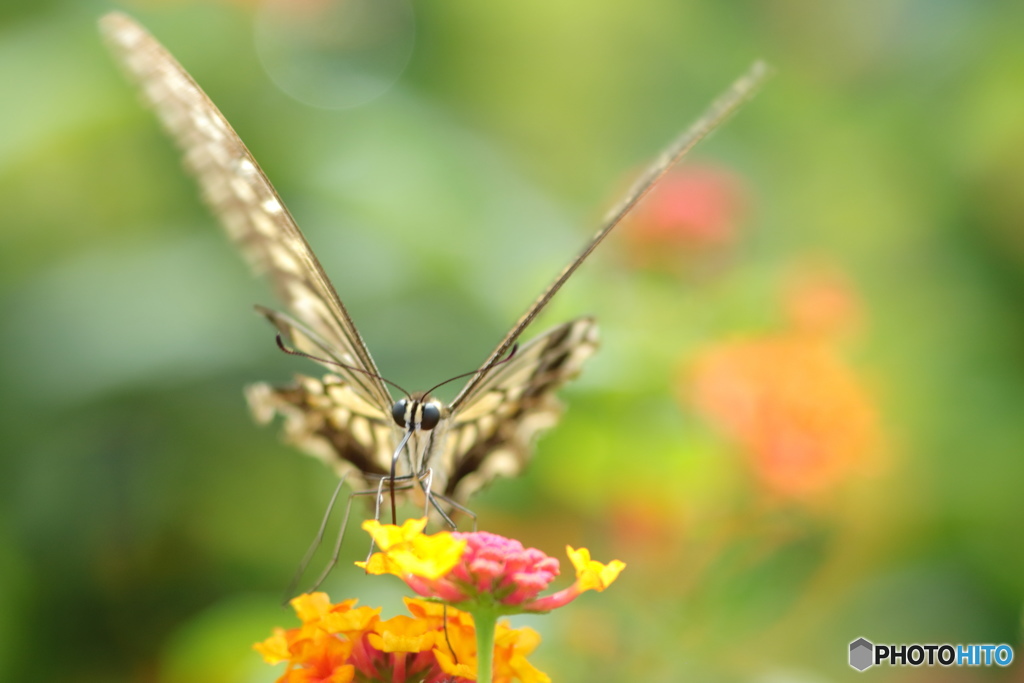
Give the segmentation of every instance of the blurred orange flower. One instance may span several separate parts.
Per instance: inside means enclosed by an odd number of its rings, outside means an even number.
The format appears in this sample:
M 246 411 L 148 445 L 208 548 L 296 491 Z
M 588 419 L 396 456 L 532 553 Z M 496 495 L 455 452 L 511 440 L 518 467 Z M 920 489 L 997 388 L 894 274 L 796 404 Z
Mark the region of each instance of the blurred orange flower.
M 718 344 L 704 352 L 687 370 L 683 398 L 742 446 L 758 478 L 774 493 L 796 497 L 827 491 L 855 472 L 873 469 L 882 439 L 872 398 L 839 352 L 838 335 L 849 327 L 858 309 L 855 296 L 836 279 L 813 278 L 791 295 L 788 307 L 794 330 L 782 333 Z
M 803 334 L 825 337 L 837 340 L 851 336 L 861 328 L 863 315 L 860 301 L 845 274 L 833 267 L 823 264 L 815 263 L 801 267 L 792 278 L 785 300 L 785 308 L 788 320 L 795 329 Z

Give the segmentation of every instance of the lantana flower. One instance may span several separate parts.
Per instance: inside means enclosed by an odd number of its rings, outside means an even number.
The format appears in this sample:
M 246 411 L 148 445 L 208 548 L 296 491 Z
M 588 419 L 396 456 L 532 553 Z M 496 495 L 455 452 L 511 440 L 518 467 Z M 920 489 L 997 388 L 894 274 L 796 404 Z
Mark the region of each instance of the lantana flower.
M 270 665 L 287 661 L 288 666 L 278 683 L 350 683 L 354 681 L 397 683 L 409 681 L 468 683 L 475 680 L 477 668 L 476 638 L 473 616 L 456 609 L 413 598 L 406 598 L 405 603 L 412 616 L 400 615 L 384 621 L 379 618 L 379 609 L 356 607 L 354 599 L 332 605 L 324 592 L 300 595 L 290 602 L 303 623 L 297 629 L 275 629 L 272 636 L 254 647 Z M 505 621 L 496 624 L 493 680 L 502 683 L 550 683 L 550 678 L 531 665 L 526 658 L 540 642 L 539 635 L 530 628 L 514 629 Z
M 485 681 L 535 683 L 550 683 L 550 678 L 526 660 L 541 640 L 531 628 L 514 629 L 500 616 L 525 612 L 545 612 L 569 603 L 586 590 L 604 591 L 625 567 L 619 560 L 606 565 L 591 559 L 588 549 L 567 549 L 576 571 L 576 581 L 570 587 L 543 597 L 539 595 L 559 573 L 558 561 L 520 543 L 488 532 L 422 534 L 427 520 L 411 520 L 399 527 L 372 521 L 363 524 L 381 550 L 361 565 L 370 574 L 395 574 L 428 600 L 405 598 L 411 616 L 398 616 L 382 622 L 378 610 L 356 606 L 354 599 L 333 605 L 323 592 L 300 596 L 291 602 L 304 625 L 291 630 L 277 629 L 270 638 L 254 646 L 269 663 L 288 662 L 288 668 L 279 683 L 327 683 L 423 681 L 427 683 Z
M 381 550 L 364 563 L 355 563 L 371 574 L 392 574 L 398 576 L 418 594 L 469 610 L 477 604 L 495 607 L 501 613 L 545 612 L 566 605 L 587 590 L 603 591 L 615 580 L 625 565 L 616 559 L 606 565 L 591 559 L 589 550 L 567 547 L 567 553 L 576 571 L 576 582 L 567 588 L 547 596 L 538 596 L 560 572 L 559 561 L 534 548 L 526 548 L 518 541 L 487 532 L 442 532 L 429 536 L 422 535 L 426 520 L 408 520 L 401 528 L 369 519 L 363 524 Z M 412 546 L 424 547 L 428 544 L 444 562 L 427 563 Z
M 850 337 L 866 324 L 865 311 L 856 290 L 841 270 L 822 262 L 802 265 L 789 276 L 790 284 L 783 302 L 787 320 L 785 327 L 777 332 L 717 343 L 683 366 L 680 378 L 680 399 L 692 405 L 740 446 L 756 476 L 768 491 L 787 499 L 822 498 L 855 474 L 871 473 L 884 463 L 885 440 L 874 397 L 842 349 Z
M 615 580 L 625 565 L 617 559 L 606 565 L 592 560 L 588 550 L 567 547 L 568 555 L 576 570 L 576 580 L 570 587 L 543 597 L 539 595 L 559 573 L 559 562 L 534 548 L 524 548 L 520 542 L 487 532 L 442 532 L 429 536 L 422 535 L 426 519 L 408 521 L 400 527 L 369 520 L 362 525 L 382 550 L 370 557 L 368 561 L 355 563 L 371 574 L 392 574 L 398 576 L 417 593 L 468 612 L 474 618 L 477 643 L 477 678 L 490 681 L 495 643 L 502 644 L 495 629 L 499 616 L 528 612 L 544 612 L 566 605 L 587 590 L 603 591 Z M 510 654 L 507 648 L 498 651 L 510 656 L 523 667 L 528 666 L 524 657 Z

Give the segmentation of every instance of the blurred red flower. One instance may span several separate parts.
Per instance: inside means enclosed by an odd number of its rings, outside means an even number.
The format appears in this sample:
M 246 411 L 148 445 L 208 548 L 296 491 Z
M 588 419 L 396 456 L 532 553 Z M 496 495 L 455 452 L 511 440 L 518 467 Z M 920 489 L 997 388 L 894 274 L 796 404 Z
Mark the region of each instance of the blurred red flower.
M 676 271 L 690 266 L 693 262 L 724 255 L 735 244 L 747 202 L 747 192 L 741 177 L 726 168 L 698 165 L 677 167 L 670 171 L 638 205 L 627 219 L 626 240 L 630 260 L 634 265 Z

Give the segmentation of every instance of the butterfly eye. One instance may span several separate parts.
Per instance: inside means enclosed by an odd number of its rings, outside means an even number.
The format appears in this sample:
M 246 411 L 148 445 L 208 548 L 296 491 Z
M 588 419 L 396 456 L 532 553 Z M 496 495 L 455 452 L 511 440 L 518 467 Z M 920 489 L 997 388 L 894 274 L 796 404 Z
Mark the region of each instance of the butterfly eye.
M 392 407 L 392 416 L 397 425 L 403 429 L 407 427 L 406 419 L 407 399 L 403 398 L 394 403 Z
M 437 426 L 441 417 L 441 410 L 439 405 L 433 401 L 422 405 L 421 422 L 421 428 L 424 430 L 430 430 Z

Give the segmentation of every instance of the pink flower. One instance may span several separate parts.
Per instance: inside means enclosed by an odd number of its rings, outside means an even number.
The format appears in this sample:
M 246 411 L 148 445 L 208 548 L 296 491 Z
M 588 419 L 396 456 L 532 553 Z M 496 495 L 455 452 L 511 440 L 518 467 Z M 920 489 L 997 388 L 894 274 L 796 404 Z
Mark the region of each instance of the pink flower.
M 726 255 L 737 242 L 747 200 L 747 192 L 741 177 L 731 170 L 705 165 L 687 165 L 672 169 L 653 189 L 628 218 L 628 227 L 625 232 L 626 248 L 634 265 L 673 271 Z
M 390 573 L 398 576 L 420 595 L 437 599 L 470 611 L 473 604 L 486 605 L 506 614 L 526 612 L 544 612 L 565 605 L 587 590 L 602 591 L 614 581 L 625 565 L 617 560 L 604 564 L 591 560 L 589 550 L 567 547 L 567 552 L 577 572 L 577 580 L 572 586 L 547 596 L 538 596 L 560 574 L 559 561 L 534 548 L 526 548 L 518 541 L 487 532 L 444 533 L 422 538 L 431 541 L 438 553 L 448 554 L 448 549 L 437 544 L 434 540 L 443 536 L 452 547 L 462 546 L 461 556 L 446 572 L 424 571 L 422 558 L 411 558 L 406 549 L 412 539 L 390 546 L 380 543 L 396 537 L 396 527 L 371 520 L 363 525 L 382 547 L 382 552 L 374 554 L 367 563 L 358 563 L 373 574 Z

